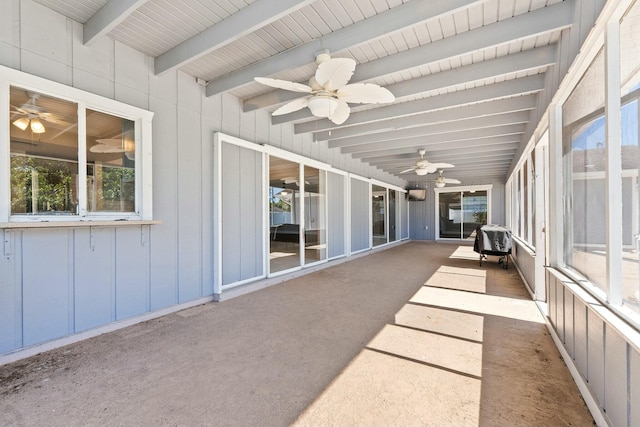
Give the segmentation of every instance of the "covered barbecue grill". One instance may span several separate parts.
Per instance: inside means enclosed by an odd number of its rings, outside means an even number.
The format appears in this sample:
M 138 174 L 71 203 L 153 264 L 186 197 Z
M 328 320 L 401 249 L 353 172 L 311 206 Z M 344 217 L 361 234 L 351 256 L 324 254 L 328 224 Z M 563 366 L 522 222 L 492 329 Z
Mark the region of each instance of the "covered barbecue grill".
M 476 230 L 476 235 L 474 243 L 474 251 L 478 253 L 480 257 L 479 261 L 481 267 L 483 258 L 486 259 L 486 255 L 499 256 L 498 262 L 503 264 L 503 269 L 508 269 L 508 255 L 511 254 L 512 243 L 511 238 L 511 231 L 506 227 L 498 225 L 483 225 Z

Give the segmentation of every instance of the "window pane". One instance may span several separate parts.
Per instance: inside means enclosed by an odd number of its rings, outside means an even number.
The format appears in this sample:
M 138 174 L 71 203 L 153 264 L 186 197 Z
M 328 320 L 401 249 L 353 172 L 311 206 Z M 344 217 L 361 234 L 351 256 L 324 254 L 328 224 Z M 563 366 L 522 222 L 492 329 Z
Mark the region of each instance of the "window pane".
M 638 135 L 639 117 L 638 99 L 640 98 L 640 3 L 636 2 L 623 19 L 620 26 L 621 46 L 621 58 L 622 108 L 621 112 L 622 138 L 622 173 L 623 231 L 622 241 L 623 249 L 623 287 L 622 292 L 623 306 L 636 314 L 640 314 L 640 264 L 638 254 L 640 247 L 640 184 L 638 179 L 640 167 L 640 163 L 638 159 L 639 147 Z
M 323 260 L 327 258 L 325 214 L 326 192 L 325 184 L 326 180 L 326 172 L 309 166 L 304 166 L 305 194 L 304 198 L 305 206 L 305 263 L 307 264 Z
M 77 104 L 16 87 L 10 87 L 10 115 L 11 189 L 11 215 L 72 215 L 78 213 L 78 194 L 77 189 L 78 165 Z
M 466 239 L 475 239 L 475 232 L 477 228 L 487 223 L 487 191 L 476 191 L 472 190 L 472 191 L 462 193 L 463 201 L 463 238 Z
M 566 266 L 583 276 L 602 291 L 606 291 L 606 248 L 605 187 L 605 151 L 606 147 L 604 109 L 604 61 L 602 50 L 596 57 L 588 70 L 563 107 L 563 125 L 564 129 L 563 146 L 565 212 L 564 219 L 564 261 Z
M 529 242 L 528 236 L 529 228 L 529 201 L 528 197 L 529 193 L 528 191 L 529 187 L 529 177 L 528 162 L 525 162 L 523 169 L 523 206 L 522 210 L 523 224 L 523 235 L 521 236 L 525 241 Z
M 270 273 L 291 269 L 300 266 L 300 203 L 301 203 L 299 178 L 300 164 L 272 156 L 269 159 L 269 212 L 270 234 Z
M 536 185 L 535 183 L 536 179 L 535 156 L 536 151 L 534 147 L 531 153 L 531 159 L 530 163 L 531 171 L 529 176 L 531 189 L 530 193 L 531 195 L 531 222 L 532 226 L 531 235 L 531 239 L 530 243 L 535 249 L 536 245 Z
M 387 243 L 385 218 L 386 196 L 386 190 L 383 186 L 372 185 L 372 214 L 373 226 L 372 230 L 373 236 L 373 246 L 376 246 Z
M 104 113 L 87 109 L 86 113 L 87 129 L 87 194 L 88 198 L 87 207 L 88 212 L 135 212 L 135 130 L 133 121 L 114 116 Z

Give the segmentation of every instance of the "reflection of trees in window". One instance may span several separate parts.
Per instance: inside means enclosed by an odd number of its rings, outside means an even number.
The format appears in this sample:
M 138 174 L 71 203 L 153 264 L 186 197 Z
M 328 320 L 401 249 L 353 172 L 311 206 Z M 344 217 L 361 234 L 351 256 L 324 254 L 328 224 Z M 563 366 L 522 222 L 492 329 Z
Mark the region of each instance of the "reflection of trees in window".
M 12 213 L 47 213 L 58 214 L 75 213 L 75 197 L 73 193 L 72 179 L 76 172 L 75 164 L 62 161 L 22 156 L 11 156 L 11 189 Z
M 112 211 L 119 212 L 134 211 L 135 207 L 135 170 L 128 168 L 109 167 L 89 165 L 87 182 L 89 198 L 89 211 L 103 211 L 107 212 Z

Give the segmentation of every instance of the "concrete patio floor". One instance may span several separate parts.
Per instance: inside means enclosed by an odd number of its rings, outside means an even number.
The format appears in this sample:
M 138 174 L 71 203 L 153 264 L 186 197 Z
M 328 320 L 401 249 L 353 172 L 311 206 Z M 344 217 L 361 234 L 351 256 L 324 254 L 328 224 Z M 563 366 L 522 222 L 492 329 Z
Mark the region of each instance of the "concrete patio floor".
M 472 247 L 446 243 L 410 242 L 220 303 L 205 304 L 0 367 L 0 425 L 105 426 L 213 425 L 217 426 L 352 425 L 381 425 L 490 426 L 593 425 L 593 420 L 514 266 L 505 271 L 493 256 L 480 267 Z

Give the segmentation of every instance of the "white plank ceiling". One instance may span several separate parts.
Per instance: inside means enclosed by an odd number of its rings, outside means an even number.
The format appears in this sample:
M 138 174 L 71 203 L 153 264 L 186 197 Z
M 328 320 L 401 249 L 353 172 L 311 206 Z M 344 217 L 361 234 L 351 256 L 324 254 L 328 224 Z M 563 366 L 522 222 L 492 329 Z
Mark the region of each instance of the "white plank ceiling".
M 254 76 L 269 77 L 305 83 L 315 74 L 315 53 L 328 48 L 332 56 L 354 58 L 358 65 L 350 82 L 373 82 L 389 89 L 397 98 L 393 104 L 369 106 L 352 105 L 350 118 L 340 127 L 327 120 L 314 118 L 306 108 L 291 114 L 271 117 L 274 124 L 293 123 L 296 133 L 314 132 L 314 139 L 413 183 L 435 179 L 435 173 L 425 177 L 399 173 L 415 165 L 418 149 L 425 149 L 428 161 L 454 163 L 455 168 L 446 170 L 448 177 L 466 180 L 504 178 L 519 148 L 527 142 L 547 96 L 542 96 L 550 79 L 548 73 L 558 73 L 560 32 L 573 26 L 573 0 L 178 0 L 35 0 L 41 4 L 85 25 L 84 42 L 89 44 L 100 37 L 110 37 L 155 58 L 155 73 L 178 69 L 207 82 L 207 96 L 227 92 L 243 100 L 245 112 L 263 108 L 269 112 L 303 94 L 268 88 L 253 81 Z

